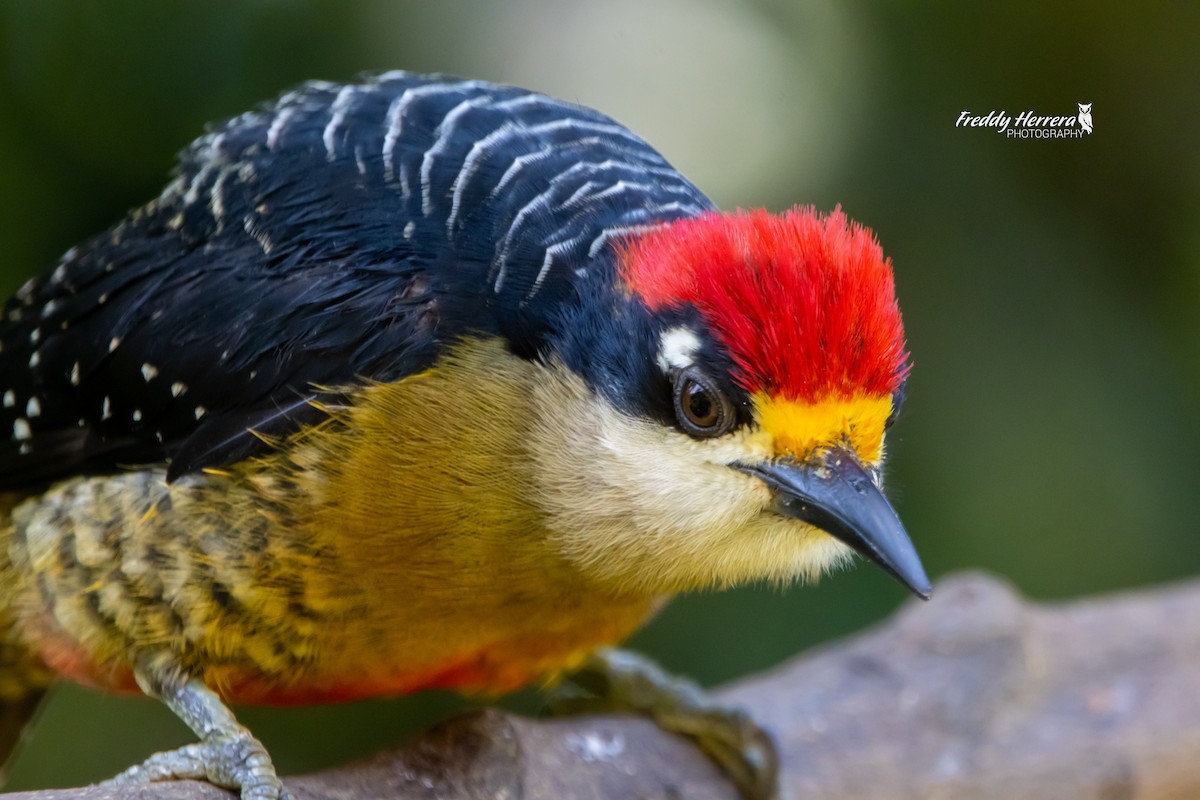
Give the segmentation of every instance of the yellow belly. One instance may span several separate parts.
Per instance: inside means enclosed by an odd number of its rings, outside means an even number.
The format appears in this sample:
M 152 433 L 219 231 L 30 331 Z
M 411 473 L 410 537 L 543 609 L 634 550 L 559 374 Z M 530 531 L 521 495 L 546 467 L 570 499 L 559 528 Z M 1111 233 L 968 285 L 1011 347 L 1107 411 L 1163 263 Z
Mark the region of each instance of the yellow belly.
M 478 347 L 445 361 L 438 370 L 359 392 L 351 408 L 334 411 L 330 422 L 303 433 L 267 457 L 166 484 L 161 469 L 71 479 L 15 508 L 10 531 L 21 634 L 60 674 L 116 689 L 130 688 L 129 671 L 141 658 L 169 659 L 236 702 L 307 703 L 442 688 L 501 693 L 569 669 L 596 647 L 622 640 L 651 614 L 662 598 L 591 580 L 564 558 L 541 518 L 527 466 L 527 399 L 535 374 Z

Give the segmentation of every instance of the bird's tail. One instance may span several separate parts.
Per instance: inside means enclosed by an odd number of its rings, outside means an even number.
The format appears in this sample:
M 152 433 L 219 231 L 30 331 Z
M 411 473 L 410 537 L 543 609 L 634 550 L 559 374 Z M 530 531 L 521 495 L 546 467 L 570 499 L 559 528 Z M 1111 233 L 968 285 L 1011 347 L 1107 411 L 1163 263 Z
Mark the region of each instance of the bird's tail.
M 9 547 L 13 534 L 11 510 L 21 498 L 8 493 L 0 493 L 0 787 L 4 782 L 5 772 L 21 741 L 24 730 L 35 713 L 53 678 L 52 674 L 39 658 L 18 638 L 13 597 L 14 593 L 13 566 L 9 558 Z
M 29 723 L 37 711 L 46 692 L 45 688 L 30 690 L 19 698 L 11 701 L 6 700 L 0 701 L 0 788 L 7 782 L 8 770 L 18 750 Z

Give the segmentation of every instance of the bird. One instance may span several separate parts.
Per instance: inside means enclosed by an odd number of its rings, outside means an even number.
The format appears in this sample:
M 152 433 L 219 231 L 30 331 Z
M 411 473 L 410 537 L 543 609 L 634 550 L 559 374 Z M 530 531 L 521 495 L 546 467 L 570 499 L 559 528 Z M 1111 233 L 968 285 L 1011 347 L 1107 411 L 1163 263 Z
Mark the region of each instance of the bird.
M 837 209 L 721 210 L 640 137 L 602 113 L 539 93 L 479 80 L 393 71 L 338 84 L 313 80 L 209 130 L 185 149 L 161 194 L 27 282 L 0 311 L 0 743 L 8 749 L 42 694 L 57 680 L 159 698 L 197 734 L 197 743 L 154 755 L 116 780 L 204 779 L 256 800 L 288 797 L 265 748 L 230 712 L 230 704 L 299 705 L 444 689 L 495 695 L 564 675 L 633 632 L 674 595 L 759 581 L 804 582 L 859 552 L 924 598 L 931 587 L 910 538 L 882 490 L 885 438 L 902 404 L 911 365 L 891 266 L 874 233 Z
M 1088 134 L 1092 133 L 1093 129 L 1092 112 L 1091 114 L 1092 104 L 1090 103 L 1085 104 L 1081 103 L 1077 103 L 1078 107 L 1078 121 L 1084 132 Z

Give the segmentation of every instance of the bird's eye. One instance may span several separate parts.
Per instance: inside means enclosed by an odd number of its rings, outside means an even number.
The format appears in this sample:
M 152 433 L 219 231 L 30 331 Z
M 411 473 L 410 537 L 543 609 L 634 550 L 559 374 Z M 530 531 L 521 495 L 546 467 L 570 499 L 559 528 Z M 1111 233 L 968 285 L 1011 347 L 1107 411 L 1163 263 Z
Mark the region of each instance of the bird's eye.
M 676 415 L 681 428 L 690 435 L 697 438 L 707 438 L 723 435 L 733 428 L 736 416 L 731 403 L 706 375 L 694 367 L 688 367 L 676 376 L 674 384 L 674 400 Z

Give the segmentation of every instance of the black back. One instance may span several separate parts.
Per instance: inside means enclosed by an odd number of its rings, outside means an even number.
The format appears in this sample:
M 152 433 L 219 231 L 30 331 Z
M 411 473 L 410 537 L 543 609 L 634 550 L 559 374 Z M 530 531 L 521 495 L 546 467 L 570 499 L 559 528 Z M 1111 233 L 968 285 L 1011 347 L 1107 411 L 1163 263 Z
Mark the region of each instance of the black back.
M 598 112 L 518 89 L 445 77 L 390 73 L 354 86 L 308 83 L 271 104 L 214 128 L 184 151 L 174 179 L 159 197 L 115 227 L 67 253 L 56 268 L 28 282 L 0 315 L 0 432 L 0 490 L 30 486 L 81 472 L 168 461 L 170 477 L 239 461 L 322 416 L 313 401 L 338 402 L 329 387 L 345 388 L 365 380 L 392 381 L 431 366 L 447 343 L 465 335 L 500 335 L 521 357 L 537 358 L 578 299 L 613 287 L 613 242 L 621 235 L 713 209 L 708 200 L 641 139 Z

